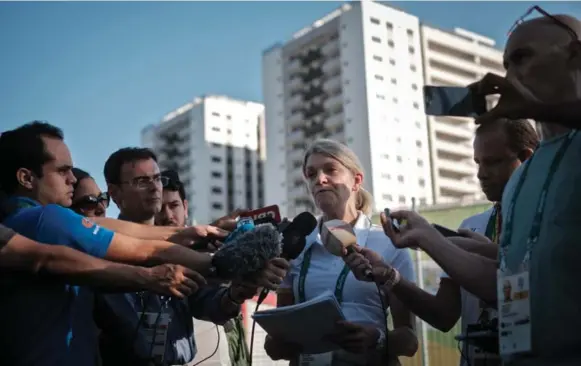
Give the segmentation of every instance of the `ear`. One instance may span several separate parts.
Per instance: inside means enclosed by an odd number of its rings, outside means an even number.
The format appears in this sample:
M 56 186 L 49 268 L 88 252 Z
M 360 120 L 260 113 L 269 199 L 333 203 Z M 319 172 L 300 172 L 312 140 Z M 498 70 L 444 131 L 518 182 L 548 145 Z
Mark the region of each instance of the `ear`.
M 36 177 L 34 173 L 28 169 L 24 168 L 21 168 L 17 170 L 16 174 L 16 178 L 18 182 L 19 185 L 31 191 L 34 187 L 35 181 L 36 181 Z
M 185 211 L 185 219 L 187 220 L 189 218 L 188 215 L 188 201 L 189 200 L 185 199 L 184 198 L 183 203 Z
M 363 174 L 359 173 L 356 173 L 354 176 L 354 181 L 353 191 L 358 191 L 360 188 L 363 182 Z
M 533 150 L 529 148 L 523 150 L 517 155 L 519 160 L 522 162 L 523 162 L 530 158 L 533 154 Z
M 118 186 L 114 184 L 107 184 L 107 188 L 112 201 L 119 207 L 119 200 L 120 190 L 119 186 Z
M 568 47 L 569 50 L 570 60 L 572 63 L 576 68 L 581 69 L 581 40 L 575 40 L 570 43 Z

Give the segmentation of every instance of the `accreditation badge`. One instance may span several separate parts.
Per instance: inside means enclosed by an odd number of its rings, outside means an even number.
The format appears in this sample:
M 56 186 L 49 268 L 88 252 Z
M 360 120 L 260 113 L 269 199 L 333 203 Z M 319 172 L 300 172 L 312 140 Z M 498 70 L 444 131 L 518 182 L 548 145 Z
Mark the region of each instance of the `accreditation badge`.
M 528 271 L 522 271 L 518 273 L 507 275 L 498 269 L 497 282 L 499 333 L 499 351 L 502 356 L 507 356 L 526 353 L 530 352 L 532 348 L 531 333 L 530 300 L 530 279 Z

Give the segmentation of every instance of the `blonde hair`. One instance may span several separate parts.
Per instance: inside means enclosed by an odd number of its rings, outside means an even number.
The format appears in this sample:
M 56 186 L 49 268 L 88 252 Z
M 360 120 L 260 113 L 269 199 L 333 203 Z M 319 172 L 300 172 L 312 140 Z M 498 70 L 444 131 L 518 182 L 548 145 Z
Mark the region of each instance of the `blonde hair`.
M 355 153 L 345 145 L 336 141 L 328 139 L 318 139 L 309 146 L 304 155 L 302 168 L 304 177 L 306 177 L 306 166 L 308 158 L 314 154 L 320 154 L 335 159 L 349 170 L 353 174 L 364 174 L 361 162 Z M 362 187 L 357 192 L 355 205 L 357 210 L 361 211 L 368 216 L 372 213 L 373 198 L 371 194 Z

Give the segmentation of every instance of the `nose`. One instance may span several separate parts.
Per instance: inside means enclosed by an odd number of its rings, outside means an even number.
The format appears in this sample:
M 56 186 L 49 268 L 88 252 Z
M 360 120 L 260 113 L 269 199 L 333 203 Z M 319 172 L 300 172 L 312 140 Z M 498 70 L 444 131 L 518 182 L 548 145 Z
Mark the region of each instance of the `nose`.
M 96 207 L 95 213 L 96 215 L 102 217 L 100 216 L 105 216 L 106 210 L 106 208 L 103 202 L 98 202 L 97 206 Z
M 477 176 L 477 177 L 480 181 L 485 180 L 488 178 L 488 173 L 485 168 L 481 165 L 478 165 Z
M 325 172 L 319 171 L 315 177 L 314 178 L 314 183 L 318 185 L 322 185 L 327 183 L 328 181 L 326 174 L 323 173 Z
M 77 178 L 74 175 L 72 171 L 73 170 L 69 170 L 67 174 L 67 182 L 69 185 L 73 185 L 77 182 Z

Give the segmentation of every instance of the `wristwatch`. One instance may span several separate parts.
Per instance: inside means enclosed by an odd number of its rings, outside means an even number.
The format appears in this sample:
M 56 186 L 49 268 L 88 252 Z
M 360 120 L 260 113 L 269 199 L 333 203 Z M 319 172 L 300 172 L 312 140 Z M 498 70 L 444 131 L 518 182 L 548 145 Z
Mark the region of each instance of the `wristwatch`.
M 382 330 L 378 330 L 379 332 L 379 336 L 376 343 L 375 349 L 379 351 L 381 351 L 385 349 L 386 347 L 386 336 L 384 332 Z
M 226 294 L 229 301 L 238 306 L 241 306 L 244 302 L 245 301 L 240 302 L 233 298 L 232 293 L 232 287 L 228 287 L 227 292 Z
M 401 278 L 400 272 L 395 269 L 396 268 L 392 268 L 390 269 L 386 269 L 387 273 L 386 272 L 386 277 L 387 277 L 384 282 L 379 285 L 385 288 L 385 289 L 390 290 L 400 282 Z

